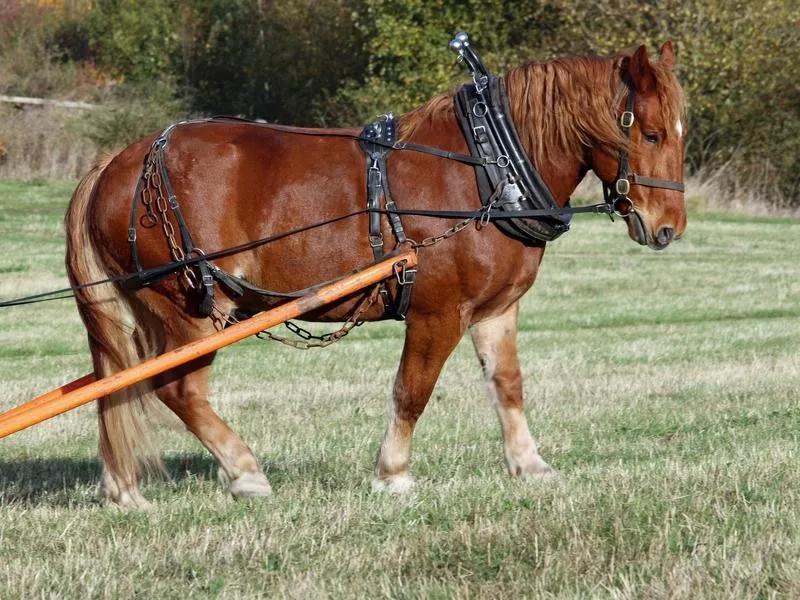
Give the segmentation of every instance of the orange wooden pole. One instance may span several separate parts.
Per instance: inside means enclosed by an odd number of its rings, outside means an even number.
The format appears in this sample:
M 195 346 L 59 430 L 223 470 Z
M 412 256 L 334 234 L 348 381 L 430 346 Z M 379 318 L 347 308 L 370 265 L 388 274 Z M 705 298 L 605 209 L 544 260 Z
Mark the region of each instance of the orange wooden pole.
M 19 406 L 4 413 L 0 414 L 0 427 L 8 421 L 13 419 L 18 415 L 30 410 L 35 407 L 42 406 L 73 391 L 92 383 L 96 380 L 94 373 L 83 376 L 43 395 L 23 405 Z
M 186 363 L 269 328 L 343 298 L 393 275 L 395 264 L 403 260 L 408 267 L 416 266 L 417 258 L 415 251 L 406 251 L 369 266 L 325 287 L 275 308 L 261 313 L 200 340 L 196 341 L 94 382 L 77 388 L 78 383 L 93 377 L 89 375 L 31 401 L 0 416 L 0 439 L 50 418 Z

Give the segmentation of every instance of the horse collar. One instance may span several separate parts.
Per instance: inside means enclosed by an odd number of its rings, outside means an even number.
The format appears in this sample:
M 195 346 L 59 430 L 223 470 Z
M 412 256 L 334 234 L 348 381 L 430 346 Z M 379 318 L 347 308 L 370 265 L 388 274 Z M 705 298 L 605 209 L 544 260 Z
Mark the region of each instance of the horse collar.
M 472 75 L 473 83 L 462 86 L 455 96 L 456 115 L 472 156 L 482 159 L 484 164 L 475 167 L 482 204 L 486 206 L 491 202 L 502 211 L 511 212 L 526 210 L 549 209 L 554 211 L 552 216 L 533 218 L 514 218 L 494 221 L 504 233 L 529 245 L 552 241 L 568 230 L 571 216 L 568 212 L 558 213 L 559 208 L 550 191 L 524 151 L 512 119 L 504 81 L 490 74 L 470 44 L 466 33 L 459 33 L 450 45 L 459 55 L 459 60 L 465 62 Z
M 483 159 L 484 164 L 474 167 L 482 204 L 487 207 L 493 201 L 493 207 L 504 212 L 514 212 L 539 209 L 559 209 L 549 189 L 530 161 L 523 148 L 511 117 L 505 85 L 502 79 L 487 73 L 476 79 L 475 83 L 462 86 L 455 96 L 456 116 L 472 156 Z M 494 221 L 504 233 L 529 245 L 533 245 L 554 240 L 569 229 L 571 214 L 554 212 L 552 216 L 533 218 L 515 218 Z

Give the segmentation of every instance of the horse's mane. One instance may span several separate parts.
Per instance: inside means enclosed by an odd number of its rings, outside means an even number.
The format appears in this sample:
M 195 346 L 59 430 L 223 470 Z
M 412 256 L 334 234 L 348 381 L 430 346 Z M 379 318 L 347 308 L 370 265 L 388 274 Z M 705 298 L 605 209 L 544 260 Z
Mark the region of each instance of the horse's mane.
M 596 142 L 619 148 L 627 144 L 618 124 L 618 104 L 624 96 L 616 95 L 620 85 L 620 63 L 630 52 L 610 57 L 585 57 L 556 59 L 544 62 L 533 62 L 511 71 L 505 76 L 512 116 L 523 146 L 535 165 L 540 167 L 548 161 L 548 155 L 557 154 L 580 158 L 586 147 Z M 656 61 L 651 63 L 656 80 L 656 87 L 665 123 L 673 124 L 684 115 L 683 92 L 672 70 Z M 408 138 L 422 125 L 445 119 L 454 118 L 453 93 L 449 92 L 434 97 L 422 106 L 404 115 L 400 121 L 399 132 L 401 138 Z M 669 137 L 675 134 L 674 127 L 668 126 L 665 133 Z

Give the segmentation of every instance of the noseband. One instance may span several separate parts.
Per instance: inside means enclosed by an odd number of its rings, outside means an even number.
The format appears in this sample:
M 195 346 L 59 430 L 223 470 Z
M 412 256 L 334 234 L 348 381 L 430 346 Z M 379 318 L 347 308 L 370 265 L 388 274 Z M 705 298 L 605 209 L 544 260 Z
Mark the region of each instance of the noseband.
M 630 142 L 630 134 L 634 121 L 635 88 L 627 82 L 628 93 L 625 110 L 620 117 L 620 125 L 628 142 L 625 147 L 619 151 L 618 165 L 618 172 L 614 186 L 603 183 L 603 189 L 605 202 L 613 207 L 613 213 L 625 218 L 635 211 L 635 206 L 629 195 L 632 185 L 672 190 L 684 193 L 685 187 L 682 182 L 667 180 L 639 175 L 629 170 L 628 153 Z

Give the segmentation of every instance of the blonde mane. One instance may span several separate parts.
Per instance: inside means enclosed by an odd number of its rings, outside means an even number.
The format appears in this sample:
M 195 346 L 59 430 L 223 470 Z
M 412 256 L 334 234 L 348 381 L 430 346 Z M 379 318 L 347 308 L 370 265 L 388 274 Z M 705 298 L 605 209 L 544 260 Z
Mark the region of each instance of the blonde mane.
M 627 144 L 618 124 L 618 104 L 627 94 L 617 95 L 620 84 L 620 63 L 630 52 L 612 57 L 597 58 L 593 57 L 565 58 L 542 62 L 533 62 L 511 71 L 505 77 L 512 117 L 524 148 L 535 165 L 540 168 L 555 156 L 582 157 L 586 147 L 599 143 L 619 148 Z M 656 80 L 656 87 L 665 124 L 674 124 L 685 115 L 683 93 L 673 71 L 656 61 L 651 63 Z M 400 122 L 399 132 L 401 137 L 407 139 L 423 125 L 454 118 L 453 92 L 438 95 L 422 106 L 404 115 Z M 676 134 L 669 125 L 664 133 L 669 137 Z

